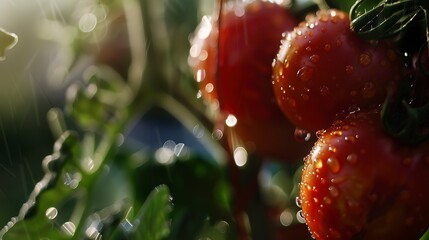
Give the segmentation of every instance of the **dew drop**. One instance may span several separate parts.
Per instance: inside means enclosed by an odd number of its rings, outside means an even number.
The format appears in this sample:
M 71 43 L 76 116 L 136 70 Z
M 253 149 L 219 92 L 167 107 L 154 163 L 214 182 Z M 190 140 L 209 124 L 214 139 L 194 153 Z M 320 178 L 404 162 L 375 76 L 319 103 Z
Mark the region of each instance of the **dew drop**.
M 198 69 L 196 73 L 196 74 L 195 78 L 197 82 L 201 82 L 205 79 L 206 75 L 206 71 L 203 69 Z
M 328 189 L 331 196 L 334 197 L 338 197 L 339 195 L 339 190 L 334 186 L 330 186 Z
M 215 140 L 219 140 L 222 139 L 223 135 L 223 131 L 219 129 L 215 129 L 212 134 L 212 138 Z
M 317 159 L 315 163 L 315 167 L 318 169 L 322 168 L 323 167 L 323 163 L 322 159 Z
M 234 116 L 235 115 L 229 114 L 226 119 L 225 122 L 228 127 L 232 127 L 236 126 L 237 122 L 238 124 L 238 119 Z
M 311 52 L 312 50 L 313 49 L 309 46 L 308 46 L 304 49 L 308 52 Z
M 235 162 L 238 167 L 242 167 L 245 166 L 248 160 L 248 154 L 245 148 L 241 147 L 236 147 L 238 148 L 234 149 L 234 156 L 233 154 L 234 160 Z
M 52 220 L 56 218 L 58 214 L 58 210 L 54 207 L 51 207 L 47 209 L 45 213 L 45 216 L 50 220 Z
M 75 233 L 76 228 L 74 223 L 72 222 L 66 222 L 61 226 L 61 230 L 66 234 L 70 236 L 73 236 Z
M 345 141 L 351 143 L 355 143 L 356 139 L 357 138 L 353 135 L 348 135 L 350 136 L 345 136 L 344 139 Z
M 134 229 L 134 225 L 131 223 L 129 219 L 124 219 L 120 224 L 121 229 L 124 231 L 128 233 L 129 232 L 130 232 Z
M 326 162 L 326 163 L 329 167 L 329 169 L 330 169 L 332 173 L 337 173 L 339 172 L 341 168 L 340 164 L 336 158 L 334 157 L 330 157 Z
M 297 207 L 301 208 L 302 207 L 301 203 L 301 199 L 297 196 L 295 199 L 295 203 Z
M 359 63 L 363 66 L 368 66 L 371 62 L 372 61 L 371 56 L 369 53 L 364 53 L 360 55 L 359 58 Z
M 297 128 L 296 128 L 294 132 L 294 136 L 297 141 L 301 142 L 305 142 L 309 141 L 311 137 L 311 133 L 303 129 Z
M 94 240 L 100 240 L 102 239 L 102 235 L 98 230 L 98 229 L 92 226 L 88 228 L 87 228 L 85 232 L 86 235 L 89 239 Z
M 306 222 L 304 216 L 303 212 L 301 211 L 303 210 L 299 210 L 296 214 L 297 219 L 300 223 L 304 223 Z
M 324 45 L 324 49 L 326 52 L 330 52 L 331 50 L 331 45 L 330 44 L 326 44 Z
M 310 61 L 315 64 L 316 64 L 320 62 L 320 56 L 316 54 L 315 54 L 311 56 L 310 57 Z
M 356 164 L 358 160 L 358 155 L 354 153 L 349 154 L 346 158 L 347 162 L 349 162 L 351 164 Z
M 297 73 L 298 78 L 303 81 L 307 81 L 311 79 L 313 75 L 314 70 L 313 69 L 313 68 L 306 66 L 304 66 L 298 70 Z
M 211 83 L 209 83 L 205 85 L 205 91 L 209 93 L 213 92 L 214 88 L 214 85 Z
M 195 125 L 192 131 L 194 136 L 197 138 L 202 138 L 204 135 L 204 128 L 197 124 L 198 125 Z
M 329 197 L 325 196 L 323 199 L 323 200 L 326 205 L 330 205 L 332 202 L 332 201 Z
M 318 139 L 322 138 L 322 137 L 326 132 L 326 130 L 319 130 L 316 132 L 316 136 Z

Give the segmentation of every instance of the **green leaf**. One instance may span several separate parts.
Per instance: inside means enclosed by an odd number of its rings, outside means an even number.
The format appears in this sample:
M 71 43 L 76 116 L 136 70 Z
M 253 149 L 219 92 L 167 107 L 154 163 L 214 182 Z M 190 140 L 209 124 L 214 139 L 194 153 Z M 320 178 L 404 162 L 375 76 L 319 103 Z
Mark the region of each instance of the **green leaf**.
M 18 38 L 16 34 L 7 32 L 3 29 L 0 28 L 0 61 L 5 59 L 5 54 L 6 50 L 10 49 L 15 46 L 18 41 Z
M 429 240 L 429 228 L 424 235 L 419 239 L 421 240 Z
M 121 223 L 122 230 L 126 235 L 130 236 L 134 235 L 135 239 L 139 239 L 143 240 L 150 239 L 157 240 L 162 239 L 168 236 L 170 232 L 170 213 L 172 210 L 172 200 L 169 189 L 166 185 L 162 185 L 155 188 L 149 195 L 144 203 L 134 217 L 127 216 Z
M 85 236 L 89 238 L 99 236 L 108 237 L 111 230 L 117 227 L 119 220 L 125 216 L 125 210 L 129 208 L 132 202 L 131 188 L 126 175 L 122 169 L 115 165 L 106 163 L 99 171 L 88 174 L 82 167 L 82 152 L 81 143 L 76 133 L 67 130 L 55 144 L 53 153 L 45 158 L 43 162 L 44 176 L 35 186 L 27 202 L 23 204 L 18 216 L 14 217 L 0 232 L 0 239 L 8 240 L 33 239 L 81 239 Z M 112 158 L 108 154 L 105 159 Z
M 419 5 L 419 1 L 408 0 L 384 1 L 377 1 L 357 0 L 350 10 L 351 28 L 361 37 L 368 40 L 374 40 L 388 38 L 398 35 L 402 31 L 409 26 L 412 22 L 420 20 L 426 21 L 426 11 Z

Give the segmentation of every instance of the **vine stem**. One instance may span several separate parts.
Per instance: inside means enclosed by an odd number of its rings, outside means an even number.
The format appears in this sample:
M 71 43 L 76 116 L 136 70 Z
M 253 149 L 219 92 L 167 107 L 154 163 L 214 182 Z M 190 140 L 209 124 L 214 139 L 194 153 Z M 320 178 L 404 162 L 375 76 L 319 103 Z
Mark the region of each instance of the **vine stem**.
M 325 0 L 313 0 L 316 4 L 320 10 L 326 10 L 330 9 L 329 5 L 327 4 Z
M 144 23 L 140 3 L 136 0 L 123 0 L 123 8 L 125 12 L 126 22 L 128 32 L 130 48 L 131 60 L 129 71 L 129 83 L 133 91 L 134 95 L 137 95 L 141 86 L 143 79 L 143 73 L 145 69 L 147 61 L 146 56 L 146 48 L 147 48 L 144 30 Z

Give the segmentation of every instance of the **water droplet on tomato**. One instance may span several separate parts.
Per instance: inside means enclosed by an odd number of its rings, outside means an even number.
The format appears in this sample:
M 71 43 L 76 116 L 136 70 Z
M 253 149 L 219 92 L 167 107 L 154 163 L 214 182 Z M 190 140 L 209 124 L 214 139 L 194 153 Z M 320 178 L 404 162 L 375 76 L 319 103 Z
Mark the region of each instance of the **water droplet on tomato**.
M 329 197 L 325 196 L 323 199 L 323 200 L 326 205 L 330 205 L 332 202 L 332 201 Z
M 326 130 L 319 130 L 316 132 L 316 136 L 318 139 L 322 138 L 322 137 L 326 132 Z
M 307 81 L 311 79 L 313 75 L 313 68 L 306 66 L 304 66 L 298 70 L 297 73 L 298 78 L 303 81 Z
M 301 203 L 301 199 L 298 197 L 295 198 L 295 203 L 297 207 L 301 208 L 302 207 Z
M 372 61 L 371 56 L 369 53 L 364 53 L 360 55 L 359 58 L 359 63 L 363 66 L 368 66 L 371 62 Z
M 305 223 L 306 221 L 304 217 L 304 215 L 302 211 L 303 210 L 299 210 L 296 215 L 297 219 L 300 223 Z
M 358 160 L 358 155 L 354 153 L 349 154 L 346 158 L 347 162 L 351 163 L 352 164 L 356 164 Z
M 318 169 L 321 169 L 323 167 L 323 163 L 322 159 L 318 158 L 320 159 L 317 159 L 315 163 L 315 167 Z
M 336 187 L 332 185 L 332 186 L 329 187 L 328 190 L 331 196 L 334 197 L 338 197 L 339 195 L 339 191 Z
M 372 98 L 376 93 L 376 91 L 375 84 L 371 81 L 365 83 L 361 91 L 362 96 L 365 98 Z
M 316 64 L 320 62 L 320 56 L 316 54 L 315 54 L 311 56 L 310 57 L 310 61 L 315 64 Z
M 324 50 L 327 52 L 329 52 L 331 49 L 331 45 L 329 44 L 325 44 L 324 46 Z
M 196 74 L 195 78 L 197 82 L 201 82 L 205 79 L 206 75 L 206 71 L 203 69 L 198 69 L 196 73 Z
M 328 96 L 330 94 L 330 90 L 328 86 L 324 85 L 322 86 L 321 86 L 320 90 L 320 94 L 323 96 Z
M 354 67 L 350 65 L 347 65 L 345 68 L 346 73 L 350 75 L 353 74 L 354 70 Z
M 338 173 L 340 171 L 341 167 L 339 162 L 335 157 L 331 157 L 327 159 L 327 164 L 329 167 L 332 173 Z
M 296 128 L 294 132 L 294 136 L 297 141 L 301 142 L 305 142 L 309 141 L 311 137 L 311 133 L 303 129 L 297 128 Z
M 346 142 L 353 143 L 356 141 L 356 137 L 353 135 L 348 135 L 350 136 L 345 136 L 344 139 Z
M 207 85 L 206 83 L 205 90 L 206 92 L 211 93 L 214 89 L 214 85 L 212 83 L 208 83 Z
M 309 46 L 308 46 L 304 49 L 308 52 L 311 52 L 312 50 L 313 49 Z

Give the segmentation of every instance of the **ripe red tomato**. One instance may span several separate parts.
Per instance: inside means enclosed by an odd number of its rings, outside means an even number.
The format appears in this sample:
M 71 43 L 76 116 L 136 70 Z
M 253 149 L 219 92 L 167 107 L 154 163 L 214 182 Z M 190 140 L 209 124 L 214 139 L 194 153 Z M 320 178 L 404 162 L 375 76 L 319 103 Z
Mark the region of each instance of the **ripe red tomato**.
M 309 228 L 314 237 L 319 240 L 330 239 L 363 239 L 367 240 L 378 239 L 418 239 L 426 230 L 429 226 L 429 192 L 427 188 L 429 184 L 429 142 L 416 145 L 406 145 L 393 139 L 383 131 L 378 109 L 365 112 L 358 112 L 350 115 L 344 120 L 338 120 L 328 129 L 322 133 L 305 162 L 300 189 L 300 200 L 304 217 Z
M 233 131 L 251 152 L 265 156 L 286 159 L 301 159 L 310 148 L 306 145 L 294 140 L 295 127 L 284 117 L 276 103 L 271 83 L 272 62 L 278 49 L 283 32 L 290 30 L 299 22 L 285 7 L 266 1 L 231 1 L 225 5 L 219 22 L 205 18 L 196 32 L 190 52 L 190 62 L 201 90 L 202 95 L 211 105 L 218 106 L 223 114 L 219 115 L 220 121 L 225 121 L 224 117 L 233 115 L 236 122 Z M 220 22 L 220 35 L 218 25 Z
M 297 127 L 311 131 L 316 131 L 327 127 L 340 115 L 346 115 L 349 111 L 382 103 L 386 96 L 389 83 L 400 79 L 405 66 L 396 53 L 392 45 L 386 41 L 367 42 L 360 39 L 355 33 L 350 30 L 350 20 L 346 13 L 337 10 L 319 11 L 316 16 L 310 16 L 302 23 L 287 35 L 283 41 L 273 67 L 273 84 L 277 101 L 284 113 Z

